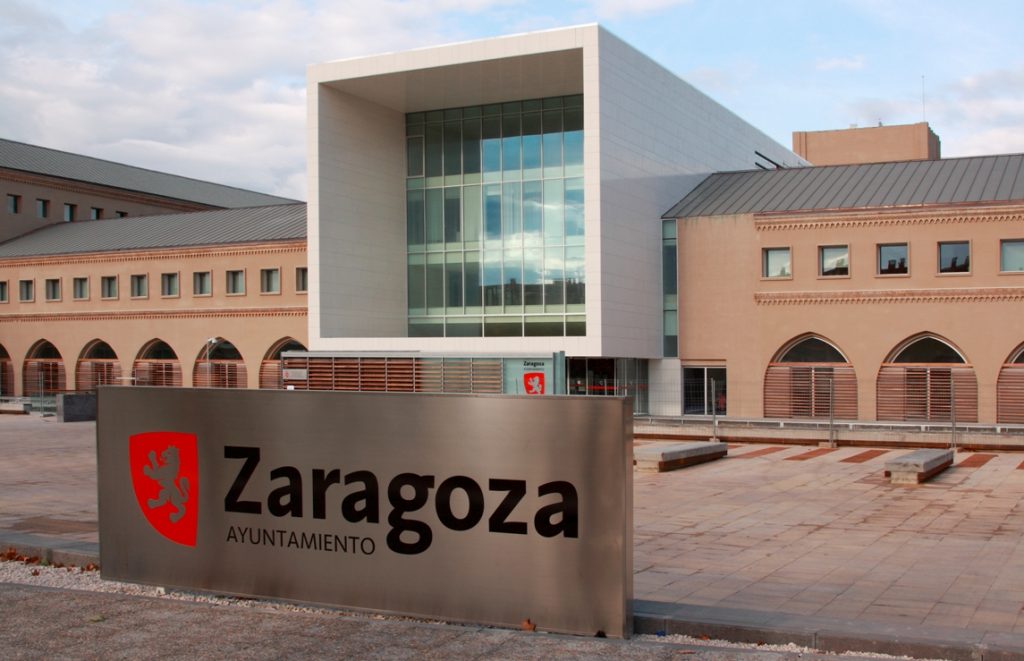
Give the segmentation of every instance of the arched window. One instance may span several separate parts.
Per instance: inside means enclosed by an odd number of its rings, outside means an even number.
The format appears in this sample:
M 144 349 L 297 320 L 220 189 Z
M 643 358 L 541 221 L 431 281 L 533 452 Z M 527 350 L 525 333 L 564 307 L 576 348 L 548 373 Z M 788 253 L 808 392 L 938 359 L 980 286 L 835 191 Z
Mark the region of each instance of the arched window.
M 101 385 L 121 385 L 121 366 L 116 354 L 109 344 L 101 340 L 97 339 L 87 344 L 83 350 L 76 366 L 75 386 L 78 391 L 90 391 Z
M 1020 344 L 1010 355 L 1002 367 L 997 382 L 997 422 L 1008 424 L 1024 424 L 1024 344 Z
M 806 335 L 793 340 L 778 351 L 774 360 L 769 364 L 764 383 L 764 416 L 776 418 L 818 418 L 857 419 L 857 385 L 855 371 L 841 351 L 825 339 L 812 335 Z
M 23 367 L 23 391 L 26 396 L 50 396 L 66 390 L 66 372 L 61 354 L 53 344 L 46 340 L 38 340 L 29 351 Z
M 950 421 L 977 422 L 977 381 L 973 368 L 962 354 L 947 340 L 933 334 L 920 334 L 905 341 L 895 348 L 880 369 L 876 385 L 877 416 L 879 420 L 922 421 Z
M 176 352 L 165 342 L 160 339 L 153 339 L 146 343 L 140 351 L 133 365 L 133 384 L 141 386 L 170 387 L 180 387 L 182 383 L 182 373 Z
M 243 358 L 234 345 L 226 339 L 217 337 L 208 340 L 198 354 L 193 368 L 193 386 L 211 388 L 247 388 L 247 371 Z
M 9 397 L 14 395 L 14 373 L 13 364 L 9 354 L 5 347 L 0 344 L 0 396 Z
M 283 388 L 281 353 L 287 351 L 305 351 L 306 347 L 296 340 L 290 337 L 279 340 L 269 349 L 261 364 L 259 378 L 259 388 L 264 389 L 279 389 Z

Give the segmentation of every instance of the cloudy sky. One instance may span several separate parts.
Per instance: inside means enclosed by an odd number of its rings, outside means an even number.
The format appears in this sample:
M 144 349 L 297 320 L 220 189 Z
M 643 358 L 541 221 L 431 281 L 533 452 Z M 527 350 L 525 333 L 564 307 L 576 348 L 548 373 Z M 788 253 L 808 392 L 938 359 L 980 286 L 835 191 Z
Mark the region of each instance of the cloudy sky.
M 570 0 L 560 2 L 521 0 L 0 0 L 0 137 L 303 199 L 305 195 L 304 161 L 305 67 L 310 63 L 538 29 L 599 22 L 788 147 L 793 131 L 929 121 L 942 140 L 944 156 L 1024 152 L 1024 5 L 1016 0 Z

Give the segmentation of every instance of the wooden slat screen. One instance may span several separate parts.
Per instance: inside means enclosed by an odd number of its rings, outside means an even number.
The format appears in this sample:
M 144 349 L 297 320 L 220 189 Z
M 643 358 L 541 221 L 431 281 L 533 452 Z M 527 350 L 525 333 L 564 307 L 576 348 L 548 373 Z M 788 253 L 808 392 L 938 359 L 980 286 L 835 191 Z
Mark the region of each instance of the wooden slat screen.
M 276 359 L 266 359 L 261 362 L 259 377 L 259 389 L 282 389 L 282 382 L 281 361 Z
M 301 390 L 315 390 L 413 392 L 494 393 L 502 392 L 502 363 L 500 359 L 466 358 L 349 357 L 304 357 L 284 358 L 283 367 L 287 370 L 306 370 L 306 379 L 282 379 L 282 385 Z
M 193 387 L 206 388 L 247 388 L 247 369 L 244 362 L 240 360 L 202 360 L 196 362 L 193 371 Z
M 474 359 L 472 367 L 472 392 L 477 393 L 484 393 L 499 394 L 503 391 L 502 380 L 502 361 L 499 359 Z
M 9 358 L 0 359 L 0 396 L 14 396 L 14 371 L 12 362 Z
M 122 385 L 121 376 L 121 366 L 119 361 L 115 359 L 90 359 L 79 361 L 76 367 L 75 389 L 79 391 L 93 391 L 97 386 L 106 385 Z
M 977 380 L 973 368 L 967 365 L 926 365 L 882 364 L 876 384 L 877 420 L 947 422 L 951 420 L 953 395 L 955 385 L 956 422 L 977 422 Z
M 165 387 L 182 387 L 182 373 L 179 363 L 175 360 L 138 359 L 133 363 L 133 384 L 140 386 Z
M 769 365 L 764 382 L 764 416 L 771 418 L 829 418 L 830 381 L 834 381 L 834 409 L 833 414 L 836 419 L 856 419 L 858 411 L 857 402 L 857 383 L 854 369 L 848 364 L 773 363 Z
M 23 375 L 23 385 L 24 395 L 29 396 L 52 395 L 66 390 L 66 374 L 63 361 L 59 359 L 27 359 L 24 364 Z
M 997 422 L 1009 424 L 1024 424 L 1024 364 L 1005 364 L 1000 371 L 997 383 Z

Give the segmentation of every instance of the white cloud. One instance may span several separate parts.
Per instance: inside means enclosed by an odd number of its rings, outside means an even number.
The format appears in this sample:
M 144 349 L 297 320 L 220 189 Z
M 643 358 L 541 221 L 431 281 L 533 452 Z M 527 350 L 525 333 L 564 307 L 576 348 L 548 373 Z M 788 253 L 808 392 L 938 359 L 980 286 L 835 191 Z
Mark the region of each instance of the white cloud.
M 456 20 L 507 6 L 511 0 L 437 0 L 429 3 L 392 0 L 299 1 L 287 0 L 240 1 L 146 0 L 124 5 L 86 21 L 77 16 L 73 26 L 47 7 L 17 1 L 0 3 L 0 33 L 5 45 L 0 51 L 0 121 L 3 137 L 293 197 L 305 198 L 305 71 L 308 64 L 364 54 L 404 49 L 465 38 Z
M 857 56 L 831 58 L 818 60 L 815 65 L 815 69 L 821 71 L 840 70 L 855 71 L 862 70 L 865 65 L 865 58 L 862 54 Z

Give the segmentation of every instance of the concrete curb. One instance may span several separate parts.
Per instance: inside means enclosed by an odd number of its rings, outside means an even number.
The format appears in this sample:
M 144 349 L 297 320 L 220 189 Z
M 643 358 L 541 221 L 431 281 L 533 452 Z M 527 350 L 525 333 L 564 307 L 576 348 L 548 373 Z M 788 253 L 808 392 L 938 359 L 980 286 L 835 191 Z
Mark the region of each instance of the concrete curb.
M 98 543 L 69 541 L 34 535 L 8 532 L 0 536 L 0 551 L 13 549 L 17 554 L 30 557 L 37 557 L 49 564 L 75 565 L 81 567 L 90 564 L 99 565 L 99 547 Z
M 877 653 L 918 658 L 938 658 L 956 661 L 1009 661 L 1024 658 L 1024 634 L 997 634 L 941 627 L 878 623 L 786 614 L 638 600 L 634 602 L 634 629 L 637 634 L 681 634 L 699 638 L 704 637 L 744 643 L 783 644 L 792 643 L 825 652 Z

